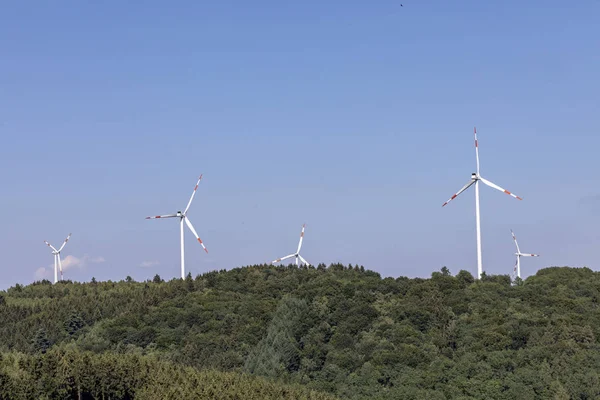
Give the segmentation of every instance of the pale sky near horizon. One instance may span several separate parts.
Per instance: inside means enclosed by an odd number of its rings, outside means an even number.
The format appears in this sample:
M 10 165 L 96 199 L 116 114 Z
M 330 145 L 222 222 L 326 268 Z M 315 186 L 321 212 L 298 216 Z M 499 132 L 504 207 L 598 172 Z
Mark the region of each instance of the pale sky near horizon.
M 482 186 L 481 199 L 484 270 L 492 274 L 511 273 L 514 262 L 511 228 L 516 232 L 522 251 L 540 253 L 540 258 L 522 260 L 524 278 L 547 266 L 599 266 L 600 183 L 598 161 L 600 110 L 600 1 L 401 1 L 363 1 L 297 2 L 261 1 L 181 2 L 170 6 L 158 1 L 89 3 L 45 0 L 33 3 L 6 2 L 0 15 L 0 120 L 2 185 L 0 239 L 4 247 L 0 271 L 0 289 L 51 276 L 52 255 L 43 240 L 59 246 L 69 232 L 73 234 L 63 253 L 66 279 L 91 280 L 149 279 L 157 272 L 165 279 L 179 276 L 179 228 L 176 220 L 144 220 L 145 216 L 171 213 L 184 209 L 199 174 L 205 175 L 188 215 L 210 252 L 206 254 L 186 229 L 186 263 L 192 274 L 270 261 L 295 251 L 302 223 L 308 224 L 302 254 L 310 263 L 359 263 L 386 276 L 428 277 L 445 265 L 454 273 L 464 268 L 476 275 L 474 193 L 473 188 L 442 209 L 441 204 L 468 181 L 475 168 L 472 128 L 478 126 L 482 176 L 524 198 L 523 202 Z

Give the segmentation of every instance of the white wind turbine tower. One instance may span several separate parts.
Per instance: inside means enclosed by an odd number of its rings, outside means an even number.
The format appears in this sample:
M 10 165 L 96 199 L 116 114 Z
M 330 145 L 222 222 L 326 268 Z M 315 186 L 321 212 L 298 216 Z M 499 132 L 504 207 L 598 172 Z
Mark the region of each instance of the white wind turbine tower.
M 45 244 L 52 249 L 52 253 L 54 256 L 54 283 L 57 283 L 58 279 L 58 270 L 60 269 L 61 282 L 63 279 L 63 274 L 61 261 L 60 256 L 60 254 L 63 249 L 69 240 L 71 236 L 71 232 L 69 234 L 62 245 L 58 250 L 54 247 L 48 242 L 44 241 Z
M 202 178 L 202 175 L 200 175 L 189 201 L 184 211 L 182 212 L 178 210 L 176 214 L 162 215 L 151 217 L 146 217 L 146 219 L 178 218 L 180 218 L 180 230 L 181 252 L 181 275 L 182 279 L 185 279 L 185 265 L 184 242 L 184 222 L 189 228 L 205 251 L 207 253 L 209 253 L 187 216 L 187 214 L 200 182 Z
M 272 261 L 272 264 L 294 257 L 295 257 L 296 266 L 297 265 L 299 265 L 299 258 L 301 260 L 300 261 L 308 266 L 311 265 L 299 254 L 302 246 L 305 228 L 305 224 L 303 224 L 299 242 L 298 247 L 296 252 L 281 258 L 279 258 L 276 260 Z
M 476 172 L 471 174 L 471 180 L 447 201 L 441 206 L 443 207 L 475 183 L 476 216 L 477 251 L 478 277 L 481 278 L 483 272 L 482 261 L 481 239 L 480 216 L 479 187 L 479 182 L 481 182 L 488 186 L 505 193 L 519 200 L 522 200 L 522 198 L 483 178 L 480 174 L 480 168 L 478 144 L 476 128 L 474 128 L 475 145 L 476 155 Z
M 515 267 L 515 272 L 518 278 L 521 278 L 520 261 L 520 257 L 524 256 L 525 257 L 539 257 L 539 255 L 538 254 L 534 254 L 522 253 L 520 250 L 516 237 L 514 233 L 511 228 L 511 233 L 515 244 L 518 251 L 514 254 L 517 256 Z

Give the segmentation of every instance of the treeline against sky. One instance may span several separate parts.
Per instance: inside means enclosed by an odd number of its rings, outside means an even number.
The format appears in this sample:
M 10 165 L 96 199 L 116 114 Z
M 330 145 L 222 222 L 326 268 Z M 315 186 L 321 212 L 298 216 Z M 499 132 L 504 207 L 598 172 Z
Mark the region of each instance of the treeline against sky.
M 453 276 L 446 268 L 432 274 L 431 279 L 385 278 L 360 266 L 326 265 L 315 267 L 256 265 L 165 282 L 157 275 L 152 281 L 136 282 L 129 278 L 119 282 L 61 283 L 54 285 L 44 281 L 25 286 L 17 285 L 0 294 L 0 399 L 53 398 L 180 398 L 351 399 L 591 399 L 600 397 L 600 275 L 587 268 L 545 268 L 524 281 L 512 282 L 508 276 L 485 276 L 477 282 L 469 272 L 460 271 Z

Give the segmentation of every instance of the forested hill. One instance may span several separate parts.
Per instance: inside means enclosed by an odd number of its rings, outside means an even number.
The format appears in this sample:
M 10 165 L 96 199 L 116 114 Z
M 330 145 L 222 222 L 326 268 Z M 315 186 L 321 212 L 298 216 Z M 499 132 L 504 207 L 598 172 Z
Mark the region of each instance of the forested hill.
M 315 268 L 279 267 L 262 265 L 217 272 L 164 282 L 157 275 L 153 281 L 139 283 L 131 281 L 51 284 L 46 282 L 14 287 L 0 294 L 0 399 L 35 398 L 157 398 L 276 399 L 600 399 L 600 275 L 587 268 L 547 268 L 513 287 L 508 276 L 487 276 L 477 282 L 466 270 L 452 276 L 448 270 L 433 273 L 430 279 L 386 278 L 360 267 L 334 265 Z

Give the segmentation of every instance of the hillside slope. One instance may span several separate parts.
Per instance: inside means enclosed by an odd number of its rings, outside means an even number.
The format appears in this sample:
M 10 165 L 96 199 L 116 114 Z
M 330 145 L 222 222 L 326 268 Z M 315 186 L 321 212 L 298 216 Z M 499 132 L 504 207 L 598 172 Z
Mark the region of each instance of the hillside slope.
M 250 374 L 265 377 L 268 382 L 297 385 L 349 399 L 588 399 L 600 397 L 600 309 L 600 274 L 585 268 L 545 268 L 518 286 L 511 286 L 508 276 L 490 276 L 476 282 L 465 270 L 452 277 L 447 270 L 433 273 L 431 279 L 381 278 L 379 274 L 356 267 L 337 265 L 316 268 L 278 267 L 262 265 L 204 274 L 193 279 L 143 282 L 42 283 L 14 287 L 0 295 L 0 349 L 13 367 L 3 366 L 4 376 L 16 376 L 14 357 L 33 360 L 76 354 L 92 358 L 127 356 L 158 369 L 164 362 L 195 374 L 215 374 L 219 371 L 235 372 L 241 383 Z

